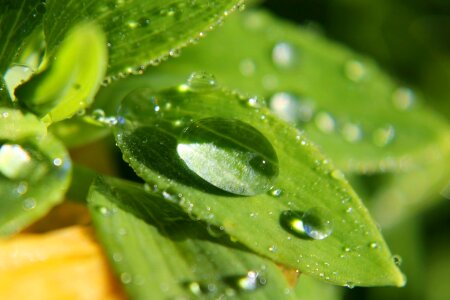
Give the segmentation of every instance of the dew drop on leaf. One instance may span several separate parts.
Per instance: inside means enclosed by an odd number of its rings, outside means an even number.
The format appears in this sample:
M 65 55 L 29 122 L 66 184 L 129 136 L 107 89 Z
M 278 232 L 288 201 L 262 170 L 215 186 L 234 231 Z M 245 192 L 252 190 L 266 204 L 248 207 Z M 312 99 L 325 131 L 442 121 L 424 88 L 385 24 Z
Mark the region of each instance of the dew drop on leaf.
M 294 234 L 299 237 L 304 238 L 311 238 L 317 240 L 321 240 L 327 238 L 331 234 L 333 229 L 330 215 L 328 211 L 323 208 L 315 207 L 308 210 L 304 213 L 296 211 L 290 211 L 290 210 L 282 212 L 280 218 L 280 222 L 283 228 L 289 232 Z
M 407 110 L 413 105 L 415 97 L 414 93 L 411 89 L 404 87 L 399 87 L 393 92 L 392 99 L 394 106 L 399 110 Z
M 348 122 L 348 123 L 343 124 L 341 131 L 341 133 L 345 140 L 351 143 L 354 143 L 361 140 L 362 136 L 362 130 L 360 126 L 356 124 Z
M 366 69 L 363 63 L 360 62 L 355 60 L 349 60 L 345 65 L 345 69 L 344 69 L 346 77 L 350 80 L 354 82 L 358 82 L 362 80 L 365 77 L 366 73 Z
M 373 141 L 374 144 L 379 147 L 383 147 L 386 146 L 392 142 L 395 136 L 395 130 L 393 126 L 389 125 L 388 126 L 376 129 L 373 133 L 372 137 Z
M 22 206 L 23 210 L 28 211 L 29 211 L 35 208 L 37 203 L 36 204 L 36 200 L 33 198 L 27 198 L 22 202 Z
M 281 119 L 287 122 L 292 123 L 296 123 L 309 122 L 314 112 L 314 106 L 312 102 L 307 100 L 302 100 L 297 96 L 291 93 L 285 92 L 280 92 L 273 94 L 270 98 L 270 107 L 271 111 Z
M 218 188 L 231 193 L 241 195 L 254 195 L 266 192 L 271 189 L 278 174 L 278 159 L 276 153 L 271 144 L 258 130 L 248 124 L 238 120 L 218 118 L 206 118 L 194 122 L 184 129 L 177 146 L 177 153 L 189 170 L 193 172 L 209 183 Z
M 296 49 L 290 43 L 286 42 L 280 42 L 276 44 L 275 44 L 272 50 L 272 60 L 275 66 L 285 69 L 293 67 L 295 65 L 296 57 Z
M 212 89 L 216 87 L 216 81 L 215 77 L 211 74 L 206 72 L 193 72 L 189 77 L 187 81 L 187 84 L 192 90 L 199 91 L 207 90 Z
M 11 179 L 15 179 L 19 178 L 26 177 L 26 173 L 31 172 L 29 168 L 31 160 L 31 156 L 24 148 L 19 145 L 15 144 L 3 144 L 0 148 L 0 173 Z
M 315 117 L 315 123 L 319 130 L 323 132 L 328 134 L 333 132 L 335 129 L 336 123 L 334 118 L 330 113 L 326 112 L 319 112 Z

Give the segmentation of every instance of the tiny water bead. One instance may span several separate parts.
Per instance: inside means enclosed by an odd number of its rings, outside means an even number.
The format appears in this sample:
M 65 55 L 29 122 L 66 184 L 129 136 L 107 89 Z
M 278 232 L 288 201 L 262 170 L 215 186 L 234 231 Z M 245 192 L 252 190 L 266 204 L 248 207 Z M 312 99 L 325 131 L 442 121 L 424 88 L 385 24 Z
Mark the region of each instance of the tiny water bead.
M 321 240 L 326 238 L 331 235 L 333 229 L 330 215 L 328 211 L 323 208 L 315 207 L 308 210 L 304 213 L 297 211 L 292 211 L 290 210 L 282 212 L 280 218 L 280 222 L 283 228 L 293 234 L 299 237 L 306 238 L 311 238 L 317 240 Z
M 399 110 L 406 110 L 410 109 L 413 104 L 415 100 L 415 96 L 414 91 L 410 89 L 405 87 L 399 87 L 393 92 L 392 96 L 392 100 L 395 107 Z
M 336 126 L 336 122 L 334 118 L 330 113 L 326 112 L 319 112 L 315 117 L 314 121 L 318 129 L 324 133 L 329 134 L 333 132 L 334 132 Z
M 251 59 L 243 59 L 239 64 L 239 70 L 242 75 L 248 77 L 254 75 L 256 70 L 256 66 L 255 62 Z
M 402 262 L 402 258 L 398 255 L 393 255 L 393 257 L 392 257 L 395 264 L 395 265 L 400 266 L 401 266 Z
M 237 195 L 254 195 L 266 192 L 271 189 L 279 171 L 278 160 L 276 153 L 271 144 L 259 131 L 250 125 L 239 120 L 219 118 L 206 118 L 194 122 L 184 129 L 177 146 L 177 153 L 188 169 L 207 182 L 220 189 Z
M 302 100 L 297 96 L 291 93 L 285 92 L 280 92 L 273 94 L 270 98 L 270 107 L 271 111 L 281 119 L 289 123 L 308 122 L 311 118 L 314 112 L 314 104 L 310 101 L 306 100 Z
M 22 206 L 23 210 L 28 211 L 29 211 L 35 208 L 37 204 L 36 200 L 33 198 L 27 198 L 22 202 Z
M 342 125 L 341 133 L 345 140 L 351 143 L 354 143 L 361 140 L 363 135 L 363 133 L 362 129 L 359 125 L 352 123 L 349 122 Z
M 296 55 L 296 50 L 293 45 L 287 42 L 280 42 L 276 44 L 275 44 L 272 50 L 272 60 L 275 66 L 285 69 L 290 68 L 294 66 L 297 58 Z
M 358 82 L 362 80 L 366 75 L 366 69 L 363 63 L 359 61 L 355 60 L 350 60 L 345 64 L 344 69 L 345 74 L 347 78 L 354 82 Z
M 374 144 L 379 147 L 383 147 L 386 146 L 392 142 L 395 136 L 395 130 L 393 126 L 391 125 L 387 125 L 387 126 L 380 128 L 376 129 L 373 133 L 372 138 Z
M 206 72 L 193 72 L 189 77 L 187 81 L 187 84 L 190 89 L 197 91 L 202 91 L 212 89 L 216 87 L 216 81 L 215 76 L 211 74 Z

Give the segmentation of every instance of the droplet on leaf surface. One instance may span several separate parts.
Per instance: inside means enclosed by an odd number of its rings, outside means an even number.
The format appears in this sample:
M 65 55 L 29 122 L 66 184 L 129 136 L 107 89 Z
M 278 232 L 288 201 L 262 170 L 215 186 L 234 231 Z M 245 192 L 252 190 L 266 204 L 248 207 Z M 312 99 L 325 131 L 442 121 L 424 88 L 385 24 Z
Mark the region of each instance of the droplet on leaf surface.
M 177 153 L 184 162 L 187 168 L 215 187 L 234 194 L 250 196 L 266 192 L 271 189 L 278 174 L 278 159 L 276 153 L 271 144 L 258 130 L 246 123 L 234 119 L 212 118 L 206 118 L 197 121 L 185 128 L 177 146 Z

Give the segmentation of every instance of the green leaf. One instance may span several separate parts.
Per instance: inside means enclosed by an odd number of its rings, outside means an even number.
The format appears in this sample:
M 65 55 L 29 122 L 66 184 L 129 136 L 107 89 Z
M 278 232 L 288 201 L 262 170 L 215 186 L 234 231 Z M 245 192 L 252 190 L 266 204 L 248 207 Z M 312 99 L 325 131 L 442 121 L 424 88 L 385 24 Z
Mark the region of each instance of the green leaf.
M 144 178 L 152 188 L 157 190 L 170 201 L 175 201 L 192 215 L 217 226 L 223 226 L 226 232 L 254 251 L 292 268 L 299 268 L 301 272 L 331 283 L 343 285 L 403 285 L 404 279 L 392 260 L 387 246 L 367 211 L 340 172 L 305 138 L 301 132 L 272 116 L 257 98 L 246 98 L 216 87 L 213 78 L 194 74 L 188 84 L 156 93 L 144 88 L 133 92 L 125 99 L 119 111 L 119 123 L 115 131 L 117 143 L 121 149 L 126 160 L 140 177 Z M 211 164 L 208 151 L 197 150 L 197 164 L 203 163 L 211 175 L 200 174 L 180 157 L 180 144 L 185 142 L 184 135 L 202 119 L 235 120 L 252 127 L 268 140 L 276 153 L 277 161 L 261 151 L 253 133 L 237 133 L 202 124 L 205 134 L 200 134 L 198 141 L 193 140 L 192 145 L 207 146 L 209 141 L 210 152 L 221 151 L 230 154 L 224 156 L 224 164 Z M 213 180 L 213 176 L 229 177 L 233 167 L 241 169 L 240 163 L 246 165 L 249 176 L 270 176 L 278 169 L 278 177 L 271 177 L 273 188 L 269 191 L 248 197 L 242 197 L 242 193 L 227 189 Z M 237 189 L 247 184 L 250 178 L 243 177 L 234 183 Z
M 14 233 L 41 217 L 51 208 L 62 200 L 70 181 L 71 162 L 68 154 L 62 144 L 50 135 L 46 134 L 45 127 L 32 115 L 23 115 L 18 111 L 1 107 L 0 112 L 0 236 L 6 236 Z
M 131 73 L 141 73 L 146 66 L 157 64 L 169 56 L 177 56 L 181 48 L 201 38 L 226 16 L 240 6 L 240 1 L 215 0 L 205 1 L 160 0 L 146 1 L 140 0 L 132 1 L 124 0 L 118 1 L 102 0 L 98 1 L 90 0 L 83 0 L 59 1 L 47 1 L 47 13 L 44 20 L 44 29 L 49 51 L 53 52 L 71 27 L 83 20 L 94 21 L 100 25 L 106 34 L 109 52 L 108 73 L 109 78 L 121 77 Z
M 436 204 L 440 201 L 445 200 L 446 195 L 440 193 L 450 181 L 450 173 L 447 167 L 450 165 L 450 142 L 447 147 L 443 147 L 442 152 L 445 154 L 433 153 L 439 157 L 431 163 L 420 166 L 415 169 L 408 172 L 394 174 L 387 176 L 384 183 L 380 184 L 378 188 L 370 198 L 369 206 L 370 210 L 379 224 L 384 228 L 394 227 L 405 219 L 415 216 Z
M 3 76 L 10 65 L 19 54 L 22 45 L 24 41 L 42 20 L 42 17 L 45 11 L 44 1 L 40 0 L 1 0 L 0 3 L 1 10 L 0 15 L 0 74 Z
M 125 288 L 132 299 L 217 299 L 226 296 L 236 295 L 240 299 L 293 299 L 293 293 L 285 294 L 290 291 L 281 271 L 274 264 L 247 251 L 237 244 L 231 243 L 218 228 L 207 227 L 203 223 L 190 220 L 187 215 L 172 203 L 166 201 L 161 195 L 147 192 L 139 185 L 113 179 L 98 178 L 90 189 L 89 204 L 97 234 Z
M 79 111 L 84 109 L 90 105 L 105 75 L 107 63 L 107 50 L 105 36 L 99 27 L 91 23 L 82 23 L 77 25 L 69 32 L 56 53 L 42 72 L 34 76 L 27 82 L 16 90 L 16 95 L 20 103 L 36 114 L 42 117 L 46 123 L 56 122 L 70 117 Z
M 266 97 L 273 111 L 283 119 L 306 131 L 312 140 L 319 144 L 340 168 L 346 171 L 359 172 L 370 172 L 408 169 L 434 158 L 428 154 L 433 151 L 439 151 L 445 138 L 448 127 L 441 119 L 423 107 L 421 95 L 396 83 L 382 72 L 372 61 L 324 38 L 315 32 L 277 19 L 262 11 L 251 11 L 236 16 L 198 45 L 187 49 L 179 59 L 162 65 L 153 72 L 148 73 L 149 82 L 160 82 L 161 86 L 173 85 L 194 70 L 202 70 L 212 73 L 226 86 L 248 93 Z
M 301 276 L 295 288 L 296 296 L 298 300 L 310 300 L 314 299 L 327 300 L 337 300 L 342 299 L 342 291 L 338 287 L 323 283 L 307 276 Z

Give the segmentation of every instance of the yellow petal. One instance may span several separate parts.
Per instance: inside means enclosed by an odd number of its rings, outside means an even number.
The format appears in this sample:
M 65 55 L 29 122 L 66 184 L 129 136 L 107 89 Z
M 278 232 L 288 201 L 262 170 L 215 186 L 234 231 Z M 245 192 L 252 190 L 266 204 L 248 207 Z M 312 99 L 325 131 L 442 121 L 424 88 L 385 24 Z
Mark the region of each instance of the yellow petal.
M 7 240 L 0 240 L 0 299 L 12 299 L 19 300 L 24 299 L 44 300 L 87 299 L 92 300 L 109 299 L 113 300 L 126 299 L 117 280 L 114 278 L 100 247 L 94 239 L 91 229 L 79 226 L 74 226 L 68 228 L 41 234 L 20 234 Z

